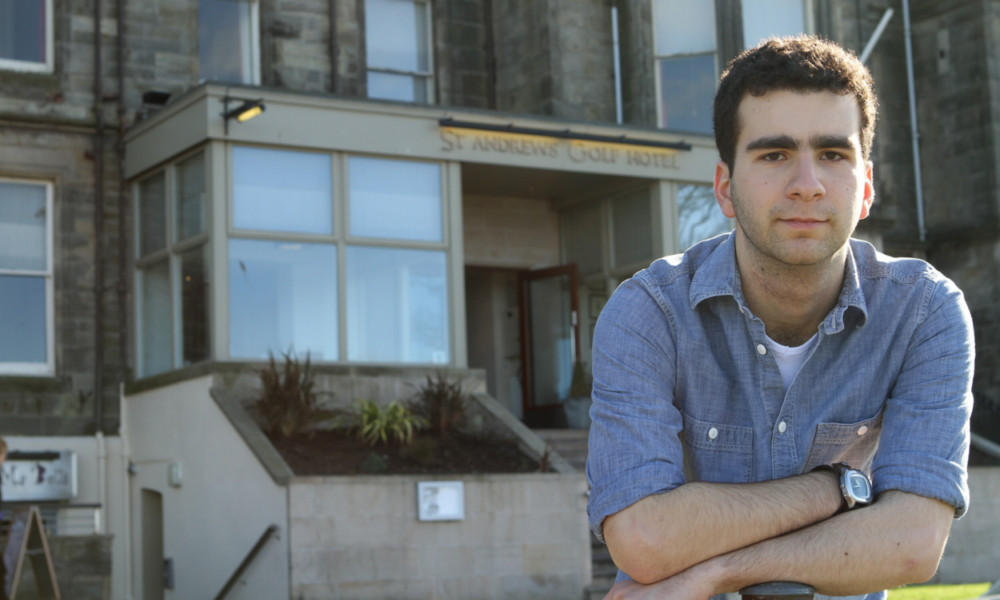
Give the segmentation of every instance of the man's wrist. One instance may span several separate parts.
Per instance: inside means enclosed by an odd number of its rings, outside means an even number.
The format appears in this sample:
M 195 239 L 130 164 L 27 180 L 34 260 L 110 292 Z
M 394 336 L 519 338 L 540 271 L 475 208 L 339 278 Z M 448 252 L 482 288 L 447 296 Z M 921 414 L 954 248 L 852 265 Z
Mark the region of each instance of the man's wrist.
M 844 500 L 839 481 L 839 476 L 833 470 L 827 469 L 814 469 L 807 474 L 812 476 L 823 482 L 824 488 L 824 492 L 822 497 L 826 500 L 829 514 L 833 516 L 841 512 L 844 507 Z
M 873 490 L 871 481 L 868 475 L 861 471 L 850 467 L 847 463 L 841 462 L 833 464 L 816 466 L 812 471 L 828 471 L 834 474 L 841 498 L 841 505 L 838 512 L 843 512 L 870 505 L 873 499 Z

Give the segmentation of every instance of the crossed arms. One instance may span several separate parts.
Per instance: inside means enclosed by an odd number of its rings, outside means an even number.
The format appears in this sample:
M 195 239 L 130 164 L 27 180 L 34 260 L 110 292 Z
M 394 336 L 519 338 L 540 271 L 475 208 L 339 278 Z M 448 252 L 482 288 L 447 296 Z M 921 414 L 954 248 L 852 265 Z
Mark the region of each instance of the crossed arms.
M 604 520 L 604 535 L 614 561 L 636 581 L 616 584 L 609 598 L 651 597 L 705 599 L 716 593 L 733 592 L 753 583 L 781 580 L 811 584 L 820 593 L 837 596 L 867 593 L 929 579 L 935 573 L 955 514 L 952 505 L 908 493 L 893 491 L 883 493 L 872 506 L 836 515 L 842 498 L 832 473 L 815 472 L 779 480 L 747 484 L 688 483 L 663 494 L 647 497 Z

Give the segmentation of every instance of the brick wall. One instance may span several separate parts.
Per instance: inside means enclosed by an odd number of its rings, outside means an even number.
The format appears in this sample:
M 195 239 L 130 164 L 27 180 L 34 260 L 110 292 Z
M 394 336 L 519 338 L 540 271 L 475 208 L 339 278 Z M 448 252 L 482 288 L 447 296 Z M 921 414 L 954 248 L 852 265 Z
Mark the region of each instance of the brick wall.
M 548 201 L 536 199 L 476 196 L 465 196 L 463 204 L 464 253 L 466 265 L 520 268 L 536 268 L 554 266 L 560 263 L 559 227 L 557 214 Z

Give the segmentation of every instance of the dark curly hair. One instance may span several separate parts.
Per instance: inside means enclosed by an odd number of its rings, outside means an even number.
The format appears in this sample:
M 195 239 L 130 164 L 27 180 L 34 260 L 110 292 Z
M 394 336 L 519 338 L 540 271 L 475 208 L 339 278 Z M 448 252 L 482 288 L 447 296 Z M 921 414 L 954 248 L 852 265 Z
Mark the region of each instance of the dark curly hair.
M 740 127 L 738 120 L 738 108 L 745 95 L 760 96 L 770 91 L 782 90 L 803 91 L 830 91 L 838 94 L 855 96 L 859 107 L 861 148 L 864 159 L 869 159 L 873 141 L 877 111 L 877 99 L 874 92 L 871 74 L 856 55 L 833 42 L 811 35 L 802 35 L 794 37 L 772 38 L 753 48 L 745 50 L 732 60 L 720 80 L 713 105 L 713 123 L 717 147 L 722 161 L 732 170 Z

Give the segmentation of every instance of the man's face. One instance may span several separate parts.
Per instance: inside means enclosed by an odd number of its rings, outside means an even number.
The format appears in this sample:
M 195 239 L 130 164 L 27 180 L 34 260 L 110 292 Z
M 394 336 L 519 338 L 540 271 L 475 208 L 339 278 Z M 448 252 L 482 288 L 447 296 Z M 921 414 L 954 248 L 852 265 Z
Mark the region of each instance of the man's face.
M 810 266 L 826 262 L 842 251 L 859 220 L 867 216 L 873 199 L 872 166 L 861 156 L 859 107 L 853 96 L 822 92 L 773 91 L 758 97 L 748 95 L 740 104 L 737 116 L 741 129 L 737 140 L 732 172 L 721 161 L 717 167 L 715 185 L 716 197 L 725 215 L 737 219 L 738 242 L 757 259 L 772 260 L 790 266 Z

